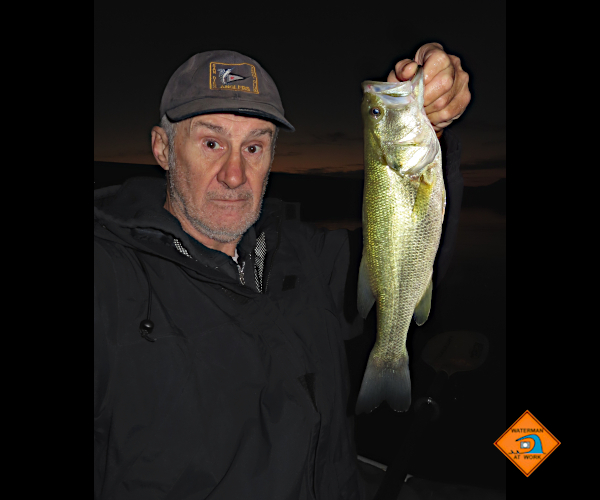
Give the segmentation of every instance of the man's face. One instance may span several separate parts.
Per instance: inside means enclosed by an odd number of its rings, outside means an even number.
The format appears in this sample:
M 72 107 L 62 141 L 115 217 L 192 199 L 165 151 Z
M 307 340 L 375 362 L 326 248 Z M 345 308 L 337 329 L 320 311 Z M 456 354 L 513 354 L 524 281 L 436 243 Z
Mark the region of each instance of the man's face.
M 179 123 L 175 137 L 173 152 L 169 157 L 169 193 L 175 209 L 184 215 L 196 230 L 214 240 L 225 244 L 237 240 L 258 218 L 271 161 L 271 148 L 275 133 L 275 125 L 265 120 L 228 114 L 210 114 L 197 116 Z

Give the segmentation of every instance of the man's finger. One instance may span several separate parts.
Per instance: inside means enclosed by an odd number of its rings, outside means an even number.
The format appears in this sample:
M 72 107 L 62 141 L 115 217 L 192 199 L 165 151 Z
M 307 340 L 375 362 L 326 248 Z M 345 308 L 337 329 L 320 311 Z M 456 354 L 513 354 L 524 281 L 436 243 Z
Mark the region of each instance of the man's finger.
M 424 76 L 424 84 L 426 85 L 441 71 L 450 65 L 451 63 L 441 45 L 437 43 L 428 43 L 419 48 L 415 56 L 415 60 L 419 65 L 423 66 Z
M 449 91 L 438 98 L 423 108 L 428 116 L 435 112 L 440 111 L 449 105 L 454 95 L 452 91 Z
M 438 140 L 441 136 L 441 133 L 445 127 L 446 127 L 452 123 L 452 120 L 447 122 L 442 122 L 436 125 L 433 125 L 434 131 L 435 131 L 438 138 Z
M 426 108 L 437 102 L 438 106 L 444 101 L 436 102 L 441 98 L 450 92 L 450 95 L 446 96 L 446 100 L 445 104 L 447 105 L 453 97 L 454 93 L 451 93 L 453 89 L 455 76 L 454 67 L 451 65 L 444 69 L 433 77 L 425 87 L 424 96 L 424 105 Z
M 410 80 L 415 74 L 417 70 L 418 66 L 416 62 L 409 59 L 405 59 L 398 62 L 388 76 L 387 82 L 398 82 Z
M 467 87 L 465 88 L 452 99 L 448 105 L 439 111 L 435 111 L 427 115 L 431 123 L 436 127 L 444 127 L 450 124 L 454 120 L 461 116 L 471 99 L 471 95 Z
M 453 75 L 454 71 L 454 67 L 450 59 L 446 53 L 438 50 L 428 52 L 428 59 L 423 63 L 424 73 L 424 85 L 429 86 L 438 75 L 445 72 L 449 72 Z

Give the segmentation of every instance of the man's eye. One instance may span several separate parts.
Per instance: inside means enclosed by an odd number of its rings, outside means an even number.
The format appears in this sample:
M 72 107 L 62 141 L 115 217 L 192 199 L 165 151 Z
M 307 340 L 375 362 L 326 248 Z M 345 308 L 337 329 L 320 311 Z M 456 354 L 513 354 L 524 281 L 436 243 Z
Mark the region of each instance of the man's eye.
M 220 147 L 219 143 L 213 140 L 209 140 L 206 142 L 206 146 L 211 149 L 217 149 Z
M 261 149 L 261 147 L 256 145 L 252 145 L 247 148 L 248 152 L 252 154 L 258 153 Z

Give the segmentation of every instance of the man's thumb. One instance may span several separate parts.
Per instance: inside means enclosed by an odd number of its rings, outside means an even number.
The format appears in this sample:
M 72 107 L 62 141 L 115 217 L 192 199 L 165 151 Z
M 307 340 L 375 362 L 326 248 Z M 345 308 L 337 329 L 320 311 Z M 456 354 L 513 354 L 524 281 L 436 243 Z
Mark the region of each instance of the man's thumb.
M 404 59 L 396 64 L 394 70 L 390 74 L 388 78 L 388 82 L 393 81 L 406 81 L 411 79 L 414 75 L 418 67 L 415 61 L 408 59 Z
M 429 53 L 433 50 L 439 49 L 440 50 L 444 50 L 442 45 L 438 43 L 427 43 L 419 48 L 415 55 L 414 59 L 419 65 L 423 66 L 425 62 L 429 56 Z

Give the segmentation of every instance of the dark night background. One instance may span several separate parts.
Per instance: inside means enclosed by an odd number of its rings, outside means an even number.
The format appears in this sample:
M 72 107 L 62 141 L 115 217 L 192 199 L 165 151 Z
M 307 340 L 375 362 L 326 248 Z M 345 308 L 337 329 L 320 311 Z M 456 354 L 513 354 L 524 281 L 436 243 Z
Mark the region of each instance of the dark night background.
M 289 202 L 300 202 L 300 218 L 324 227 L 346 227 L 360 238 L 360 209 L 362 186 L 362 124 L 359 112 L 362 80 L 385 80 L 396 61 L 413 57 L 418 47 L 427 42 L 440 42 L 448 53 L 459 56 L 470 77 L 471 103 L 462 117 L 450 127 L 462 141 L 461 171 L 466 182 L 454 258 L 440 286 L 434 293 L 431 316 L 423 327 L 410 326 L 408 346 L 414 399 L 424 395 L 436 372 L 418 357 L 429 339 L 443 332 L 458 330 L 481 332 L 490 342 L 489 359 L 477 370 L 453 375 L 440 399 L 441 417 L 429 426 L 415 454 L 409 472 L 416 477 L 449 483 L 473 485 L 495 490 L 506 490 L 507 476 L 520 473 L 492 444 L 527 407 L 507 413 L 506 297 L 506 2 L 445 2 L 357 4 L 361 8 L 312 6 L 294 2 L 292 9 L 279 4 L 271 8 L 241 3 L 144 2 L 139 4 L 105 1 L 94 4 L 94 188 L 119 183 L 133 175 L 162 175 L 150 152 L 150 128 L 159 121 L 158 110 L 162 91 L 172 73 L 193 54 L 212 49 L 232 49 L 254 58 L 271 74 L 280 91 L 287 118 L 296 128 L 296 133 L 280 132 L 267 195 L 279 197 Z M 359 454 L 387 465 L 407 430 L 413 413 L 396 414 L 384 404 L 371 414 L 356 417 L 356 441 Z M 374 318 L 368 317 L 364 334 L 347 344 L 354 385 L 359 384 L 366 361 L 359 355 L 373 340 Z M 546 463 L 534 474 L 541 475 Z M 547 422 L 530 407 L 537 418 Z

